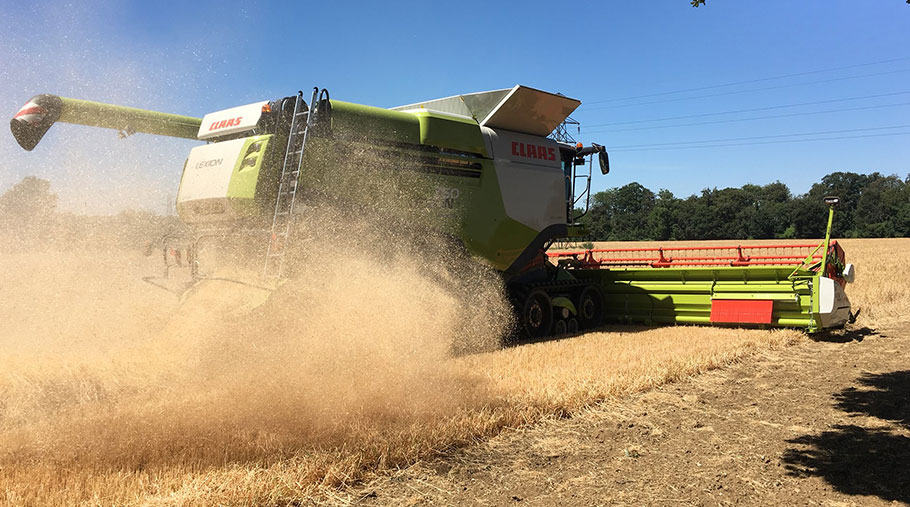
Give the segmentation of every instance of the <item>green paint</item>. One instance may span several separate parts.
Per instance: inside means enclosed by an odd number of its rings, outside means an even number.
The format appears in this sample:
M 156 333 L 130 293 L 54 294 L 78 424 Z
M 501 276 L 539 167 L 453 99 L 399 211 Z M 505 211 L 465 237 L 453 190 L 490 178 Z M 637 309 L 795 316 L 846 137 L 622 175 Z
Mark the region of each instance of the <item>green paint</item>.
M 232 208 L 250 216 L 260 215 L 256 201 L 260 178 L 260 171 L 269 152 L 268 147 L 274 135 L 262 135 L 246 138 L 238 159 L 235 163 L 228 186 L 226 197 L 232 201 Z M 251 146 L 256 143 L 260 143 L 260 149 L 249 154 Z
M 710 324 L 711 303 L 715 299 L 764 299 L 773 301 L 771 326 L 800 327 L 812 332 L 819 329 L 817 282 L 819 274 L 806 272 L 799 279 L 788 279 L 792 267 L 777 267 L 749 266 L 751 267 L 661 268 L 583 270 L 572 271 L 580 278 L 596 280 L 604 293 L 605 314 L 607 321 L 646 324 Z
M 159 112 L 71 98 L 60 97 L 62 104 L 61 114 L 58 121 L 83 125 L 169 136 L 191 139 L 196 139 L 202 119 L 186 116 Z
M 414 115 L 380 108 L 356 104 L 331 99 L 331 129 L 333 133 L 354 139 L 358 138 L 414 144 L 420 144 L 420 129 L 419 120 Z
M 412 113 L 418 118 L 420 127 L 420 144 L 443 147 L 455 150 L 479 154 L 487 156 L 484 140 L 479 127 L 475 121 L 425 110 Z
M 470 187 L 463 182 L 450 177 L 450 182 L 463 191 L 464 198 L 460 204 L 460 236 L 470 251 L 474 254 L 482 258 L 494 268 L 501 271 L 507 269 L 536 237 L 540 231 L 535 230 L 508 217 L 503 200 L 493 161 L 486 158 L 483 163 L 483 169 L 479 187 Z
M 829 205 L 829 210 L 825 239 L 823 245 L 823 252 L 824 252 L 819 270 L 820 273 L 825 273 L 827 265 L 830 242 L 832 225 L 833 223 L 834 209 L 834 205 Z
M 555 307 L 568 309 L 571 315 L 577 315 L 577 310 L 574 304 L 570 299 L 566 297 L 559 296 L 555 297 L 551 300 L 553 306 Z
M 498 270 L 506 270 L 540 232 L 507 217 L 493 160 L 489 158 L 479 126 L 476 122 L 430 111 L 400 112 L 332 100 L 331 138 L 315 137 L 308 141 L 301 178 L 301 187 L 354 200 L 387 199 L 387 186 L 398 180 L 405 189 L 400 198 L 428 204 L 412 218 L 417 223 L 429 222 L 435 227 L 460 239 L 471 253 Z M 453 168 L 468 172 L 477 172 L 473 165 L 479 165 L 479 178 L 421 172 L 427 170 Z M 385 172 L 381 182 L 366 175 L 377 166 Z M 444 204 L 436 195 L 448 195 L 455 191 L 458 197 Z

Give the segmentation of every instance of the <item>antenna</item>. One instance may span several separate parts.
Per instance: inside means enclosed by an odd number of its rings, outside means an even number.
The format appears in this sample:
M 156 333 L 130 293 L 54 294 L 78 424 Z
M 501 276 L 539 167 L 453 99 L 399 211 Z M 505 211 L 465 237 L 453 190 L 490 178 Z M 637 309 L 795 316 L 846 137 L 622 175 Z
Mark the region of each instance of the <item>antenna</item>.
M 572 117 L 567 117 L 563 122 L 559 124 L 555 130 L 551 133 L 549 137 L 559 142 L 575 144 L 575 140 L 568 130 L 569 125 L 573 125 L 576 126 L 577 133 L 580 133 L 580 123 Z

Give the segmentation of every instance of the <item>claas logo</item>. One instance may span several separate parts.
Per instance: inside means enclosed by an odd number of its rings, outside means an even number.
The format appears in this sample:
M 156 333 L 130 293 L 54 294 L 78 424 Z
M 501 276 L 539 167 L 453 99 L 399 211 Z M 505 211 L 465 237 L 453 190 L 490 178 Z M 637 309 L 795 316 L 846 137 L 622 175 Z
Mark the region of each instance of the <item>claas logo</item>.
M 219 129 L 238 125 L 241 123 L 242 117 L 238 117 L 229 119 L 218 121 L 217 120 L 210 125 L 209 131 L 213 131 Z
M 555 161 L 556 157 L 555 148 L 538 145 L 528 144 L 512 141 L 512 155 L 527 158 L 531 158 L 543 160 Z

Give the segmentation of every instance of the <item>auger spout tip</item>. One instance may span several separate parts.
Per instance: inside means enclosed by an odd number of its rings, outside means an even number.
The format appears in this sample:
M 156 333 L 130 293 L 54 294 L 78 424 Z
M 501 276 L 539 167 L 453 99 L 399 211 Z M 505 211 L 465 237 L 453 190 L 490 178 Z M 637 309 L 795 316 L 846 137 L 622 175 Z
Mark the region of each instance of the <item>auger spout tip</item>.
M 20 146 L 27 151 L 32 151 L 50 128 L 59 118 L 62 110 L 62 100 L 58 96 L 47 94 L 32 96 L 10 121 L 11 132 Z

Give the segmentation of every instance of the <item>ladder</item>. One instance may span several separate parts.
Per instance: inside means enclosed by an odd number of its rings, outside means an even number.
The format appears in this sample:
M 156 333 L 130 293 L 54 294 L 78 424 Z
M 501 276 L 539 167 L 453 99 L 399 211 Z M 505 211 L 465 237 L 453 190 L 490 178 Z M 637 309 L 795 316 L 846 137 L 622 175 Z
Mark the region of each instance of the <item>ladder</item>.
M 314 88 L 309 111 L 305 110 L 306 106 L 303 100 L 303 92 L 299 91 L 296 97 L 284 161 L 281 171 L 268 249 L 266 255 L 263 275 L 265 279 L 275 280 L 282 277 L 286 252 L 293 225 L 293 213 L 307 137 L 314 123 L 315 111 L 318 106 L 319 88 Z

